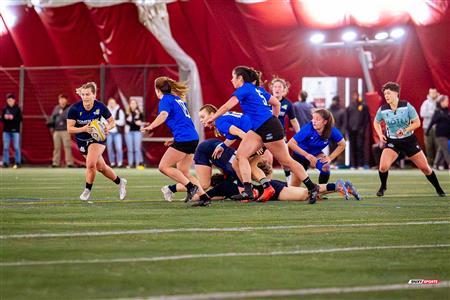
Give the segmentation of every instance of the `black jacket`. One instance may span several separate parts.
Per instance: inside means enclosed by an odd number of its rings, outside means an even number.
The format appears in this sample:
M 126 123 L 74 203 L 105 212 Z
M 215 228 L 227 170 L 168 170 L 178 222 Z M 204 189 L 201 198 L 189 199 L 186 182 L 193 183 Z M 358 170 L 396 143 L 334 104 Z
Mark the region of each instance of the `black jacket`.
M 446 137 L 450 139 L 450 114 L 448 109 L 446 107 L 445 109 L 441 108 L 437 108 L 434 113 L 430 124 L 426 133 L 428 135 L 434 124 L 435 125 L 436 123 L 435 132 L 436 137 Z
M 1 120 L 4 124 L 3 132 L 20 132 L 20 125 L 22 121 L 22 114 L 21 110 L 18 105 L 11 106 L 7 105 L 3 108 L 1 116 Z

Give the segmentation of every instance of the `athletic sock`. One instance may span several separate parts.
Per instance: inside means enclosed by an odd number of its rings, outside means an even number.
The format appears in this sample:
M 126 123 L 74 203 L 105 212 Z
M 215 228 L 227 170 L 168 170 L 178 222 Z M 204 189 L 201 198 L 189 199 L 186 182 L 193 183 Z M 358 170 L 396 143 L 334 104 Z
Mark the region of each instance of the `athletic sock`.
M 200 201 L 206 201 L 210 200 L 210 198 L 206 193 L 204 194 L 203 194 L 199 197 Z
M 288 169 L 284 169 L 284 171 L 285 177 L 289 177 L 291 175 L 291 171 Z
M 113 180 L 114 183 L 119 184 L 120 184 L 121 179 L 120 178 L 118 175 L 115 180 Z
M 269 187 L 270 187 L 270 180 L 266 178 L 264 178 L 260 180 L 260 183 L 263 187 L 265 189 Z
M 184 186 L 187 188 L 188 192 L 189 191 L 193 188 L 194 188 L 194 184 L 191 182 L 189 182 L 189 183 Z
M 430 175 L 426 175 L 426 177 L 429 181 L 434 187 L 435 188 L 437 193 L 444 193 L 434 172 L 433 170 L 432 173 Z
M 87 189 L 91 190 L 93 185 L 93 183 L 91 184 L 86 182 L 86 189 Z
M 336 191 L 336 184 L 334 183 L 328 183 L 326 186 L 326 190 L 329 191 Z
M 303 181 L 303 182 L 309 191 L 313 190 L 315 188 L 315 184 L 313 183 L 309 177 L 308 177 L 304 180 Z
M 379 172 L 379 176 L 381 183 L 381 187 L 385 189 L 387 188 L 387 181 L 388 175 L 388 171 L 384 172 L 379 171 L 378 174 Z
M 172 184 L 174 185 L 169 185 L 169 188 L 171 192 L 176 193 L 177 191 L 176 184 Z
M 244 183 L 244 191 L 247 195 L 251 195 L 253 194 L 252 191 L 252 183 L 248 182 L 244 182 L 243 185 Z
M 319 184 L 324 184 L 328 182 L 330 177 L 330 173 L 328 173 L 320 172 L 319 178 L 318 181 Z

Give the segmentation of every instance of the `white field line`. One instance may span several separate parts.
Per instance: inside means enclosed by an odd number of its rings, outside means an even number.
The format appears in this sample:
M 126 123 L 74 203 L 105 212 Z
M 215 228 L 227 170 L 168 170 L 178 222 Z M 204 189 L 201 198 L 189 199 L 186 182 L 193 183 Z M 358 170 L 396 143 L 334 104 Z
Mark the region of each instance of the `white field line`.
M 421 221 L 415 222 L 399 222 L 377 223 L 342 224 L 316 224 L 294 225 L 272 226 L 248 227 L 209 228 L 183 228 L 161 229 L 126 230 L 112 231 L 75 232 L 59 233 L 47 233 L 25 234 L 0 235 L 0 239 L 12 239 L 35 238 L 45 238 L 68 237 L 83 237 L 102 236 L 119 235 L 142 234 L 155 234 L 168 233 L 191 232 L 239 232 L 263 230 L 282 230 L 308 228 L 341 227 L 368 227 L 391 226 L 429 225 L 435 225 L 450 224 L 450 221 Z
M 61 265 L 82 264 L 125 263 L 144 262 L 169 261 L 193 259 L 204 258 L 231 257 L 264 256 L 277 256 L 290 255 L 313 254 L 328 253 L 361 251 L 376 250 L 399 249 L 416 249 L 439 248 L 445 248 L 450 247 L 450 244 L 436 244 L 432 245 L 399 245 L 377 246 L 358 247 L 336 248 L 325 248 L 302 250 L 283 251 L 263 252 L 246 252 L 236 253 L 236 252 L 208 254 L 190 254 L 170 256 L 142 257 L 123 258 L 101 259 L 73 260 L 36 261 L 0 262 L 0 266 L 5 267 L 10 267 L 15 266 L 19 267 L 24 266 Z
M 432 285 L 417 285 L 401 284 L 379 285 L 366 286 L 348 287 L 318 288 L 314 288 L 290 290 L 270 290 L 248 291 L 225 292 L 198 294 L 184 295 L 170 295 L 151 297 L 125 298 L 113 299 L 116 300 L 183 300 L 230 299 L 253 298 L 278 297 L 299 296 L 313 295 L 330 294 L 339 294 L 350 293 L 367 292 L 390 291 L 394 290 L 417 289 L 443 288 L 450 287 L 450 281 L 443 281 L 438 284 Z

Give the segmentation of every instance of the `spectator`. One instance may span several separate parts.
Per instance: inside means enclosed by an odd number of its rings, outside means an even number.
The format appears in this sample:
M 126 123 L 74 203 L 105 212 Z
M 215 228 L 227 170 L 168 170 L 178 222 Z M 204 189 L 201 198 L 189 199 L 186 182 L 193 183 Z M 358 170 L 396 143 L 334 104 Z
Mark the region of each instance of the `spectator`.
M 14 95 L 10 93 L 6 95 L 6 102 L 7 104 L 4 108 L 1 115 L 1 120 L 4 124 L 3 131 L 3 167 L 8 167 L 10 163 L 9 155 L 9 151 L 11 140 L 13 141 L 13 144 L 15 156 L 15 161 L 14 168 L 19 168 L 21 165 L 20 133 L 20 129 L 22 120 L 22 114 L 21 110 L 17 104 L 16 105 L 16 100 Z
M 362 99 L 357 91 L 353 91 L 351 97 L 351 102 L 349 106 L 346 110 L 346 127 L 350 144 L 350 163 L 352 168 L 369 167 L 364 156 L 364 148 L 366 137 L 366 131 L 367 127 L 370 123 L 370 117 L 368 107 L 364 104 Z
M 127 113 L 126 120 L 127 127 L 125 131 L 125 137 L 127 149 L 128 168 L 131 168 L 135 164 L 136 167 L 143 167 L 143 161 L 141 149 L 142 143 L 142 134 L 140 129 L 143 124 L 143 115 L 138 106 L 137 102 L 134 100 L 130 100 L 129 105 L 127 109 Z
M 306 102 L 308 95 L 306 91 L 301 91 L 299 95 L 299 101 L 298 101 L 293 104 L 294 112 L 300 126 L 300 128 L 312 120 L 312 112 L 314 108 L 310 103 L 306 103 Z
M 114 98 L 110 98 L 108 101 L 108 107 L 115 121 L 116 126 L 110 130 L 107 139 L 107 149 L 109 162 L 111 167 L 117 166 L 119 168 L 123 166 L 123 149 L 122 136 L 124 132 L 125 120 L 125 114 L 123 110 L 119 106 Z
M 423 127 L 425 148 L 428 164 L 432 165 L 434 160 L 437 148 L 436 140 L 435 131 L 430 125 L 432 117 L 436 109 L 436 104 L 442 97 L 439 93 L 436 88 L 430 88 L 428 93 L 427 98 L 422 104 L 420 108 L 420 115 L 423 119 Z M 427 134 L 425 133 L 430 132 Z
M 70 168 L 74 166 L 72 153 L 71 146 L 71 137 L 67 130 L 67 121 L 68 111 L 70 106 L 68 103 L 68 97 L 61 93 L 58 97 L 58 105 L 55 106 L 51 115 L 49 119 L 50 119 L 47 125 L 51 128 L 52 132 L 54 148 L 53 152 L 52 167 L 59 167 L 61 160 L 61 144 L 64 148 L 65 160 L 66 166 Z
M 428 135 L 432 129 L 435 124 L 435 128 L 436 142 L 438 146 L 434 162 L 434 168 L 436 169 L 441 156 L 443 157 L 447 164 L 450 169 L 450 158 L 448 146 L 448 142 L 450 138 L 450 116 L 448 108 L 449 100 L 447 96 L 445 96 L 440 98 L 439 102 L 437 102 L 435 113 L 434 113 L 426 133 Z
M 332 114 L 335 121 L 335 128 L 337 128 L 343 136 L 345 136 L 346 130 L 346 113 L 345 108 L 341 107 L 340 104 L 340 99 L 338 95 L 337 95 L 332 98 L 332 103 L 330 106 L 329 110 Z M 345 164 L 345 152 L 341 152 L 336 159 L 336 164 L 339 166 L 344 166 Z M 331 153 L 337 148 L 337 144 L 334 140 L 330 140 L 330 153 Z

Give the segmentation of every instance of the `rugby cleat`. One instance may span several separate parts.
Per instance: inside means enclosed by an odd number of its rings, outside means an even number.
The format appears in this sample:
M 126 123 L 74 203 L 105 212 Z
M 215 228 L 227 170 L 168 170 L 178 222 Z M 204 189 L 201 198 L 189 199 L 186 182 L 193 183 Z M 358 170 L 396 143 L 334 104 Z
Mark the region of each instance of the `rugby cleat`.
M 231 196 L 231 199 L 237 201 L 242 201 L 240 202 L 248 201 L 246 202 L 254 201 L 255 199 L 253 195 L 253 191 L 251 195 L 247 194 L 244 190 L 242 193 L 235 195 Z
M 386 187 L 381 186 L 376 194 L 379 198 L 380 197 L 384 196 L 384 192 L 386 191 Z
M 80 200 L 84 201 L 88 201 L 90 197 L 91 191 L 90 189 L 85 188 L 81 195 L 80 196 Z
M 169 202 L 170 202 L 174 201 L 175 197 L 174 198 L 174 193 L 170 190 L 168 185 L 161 187 L 161 193 L 162 191 L 165 200 Z
M 315 185 L 314 189 L 310 190 L 309 189 L 308 202 L 310 204 L 315 204 L 318 198 L 319 190 L 320 189 L 319 185 L 315 184 Z
M 198 192 L 199 188 L 197 185 L 193 185 L 193 187 L 189 190 L 187 191 L 187 195 L 184 201 L 185 203 L 190 202 L 191 202 L 192 199 L 194 195 Z
M 353 196 L 356 200 L 361 200 L 362 198 L 358 192 L 356 188 L 350 181 L 346 181 L 344 184 L 348 194 Z
M 123 178 L 120 179 L 119 188 L 119 198 L 120 200 L 124 200 L 126 196 L 126 190 L 127 180 Z
M 343 196 L 345 200 L 349 200 L 349 195 L 347 191 L 347 189 L 343 180 L 339 179 L 340 180 L 337 180 L 335 184 L 336 186 L 336 191 Z
M 267 202 L 275 193 L 275 189 L 271 186 L 269 184 L 269 187 L 265 188 L 261 196 L 258 197 L 256 201 L 259 202 Z

